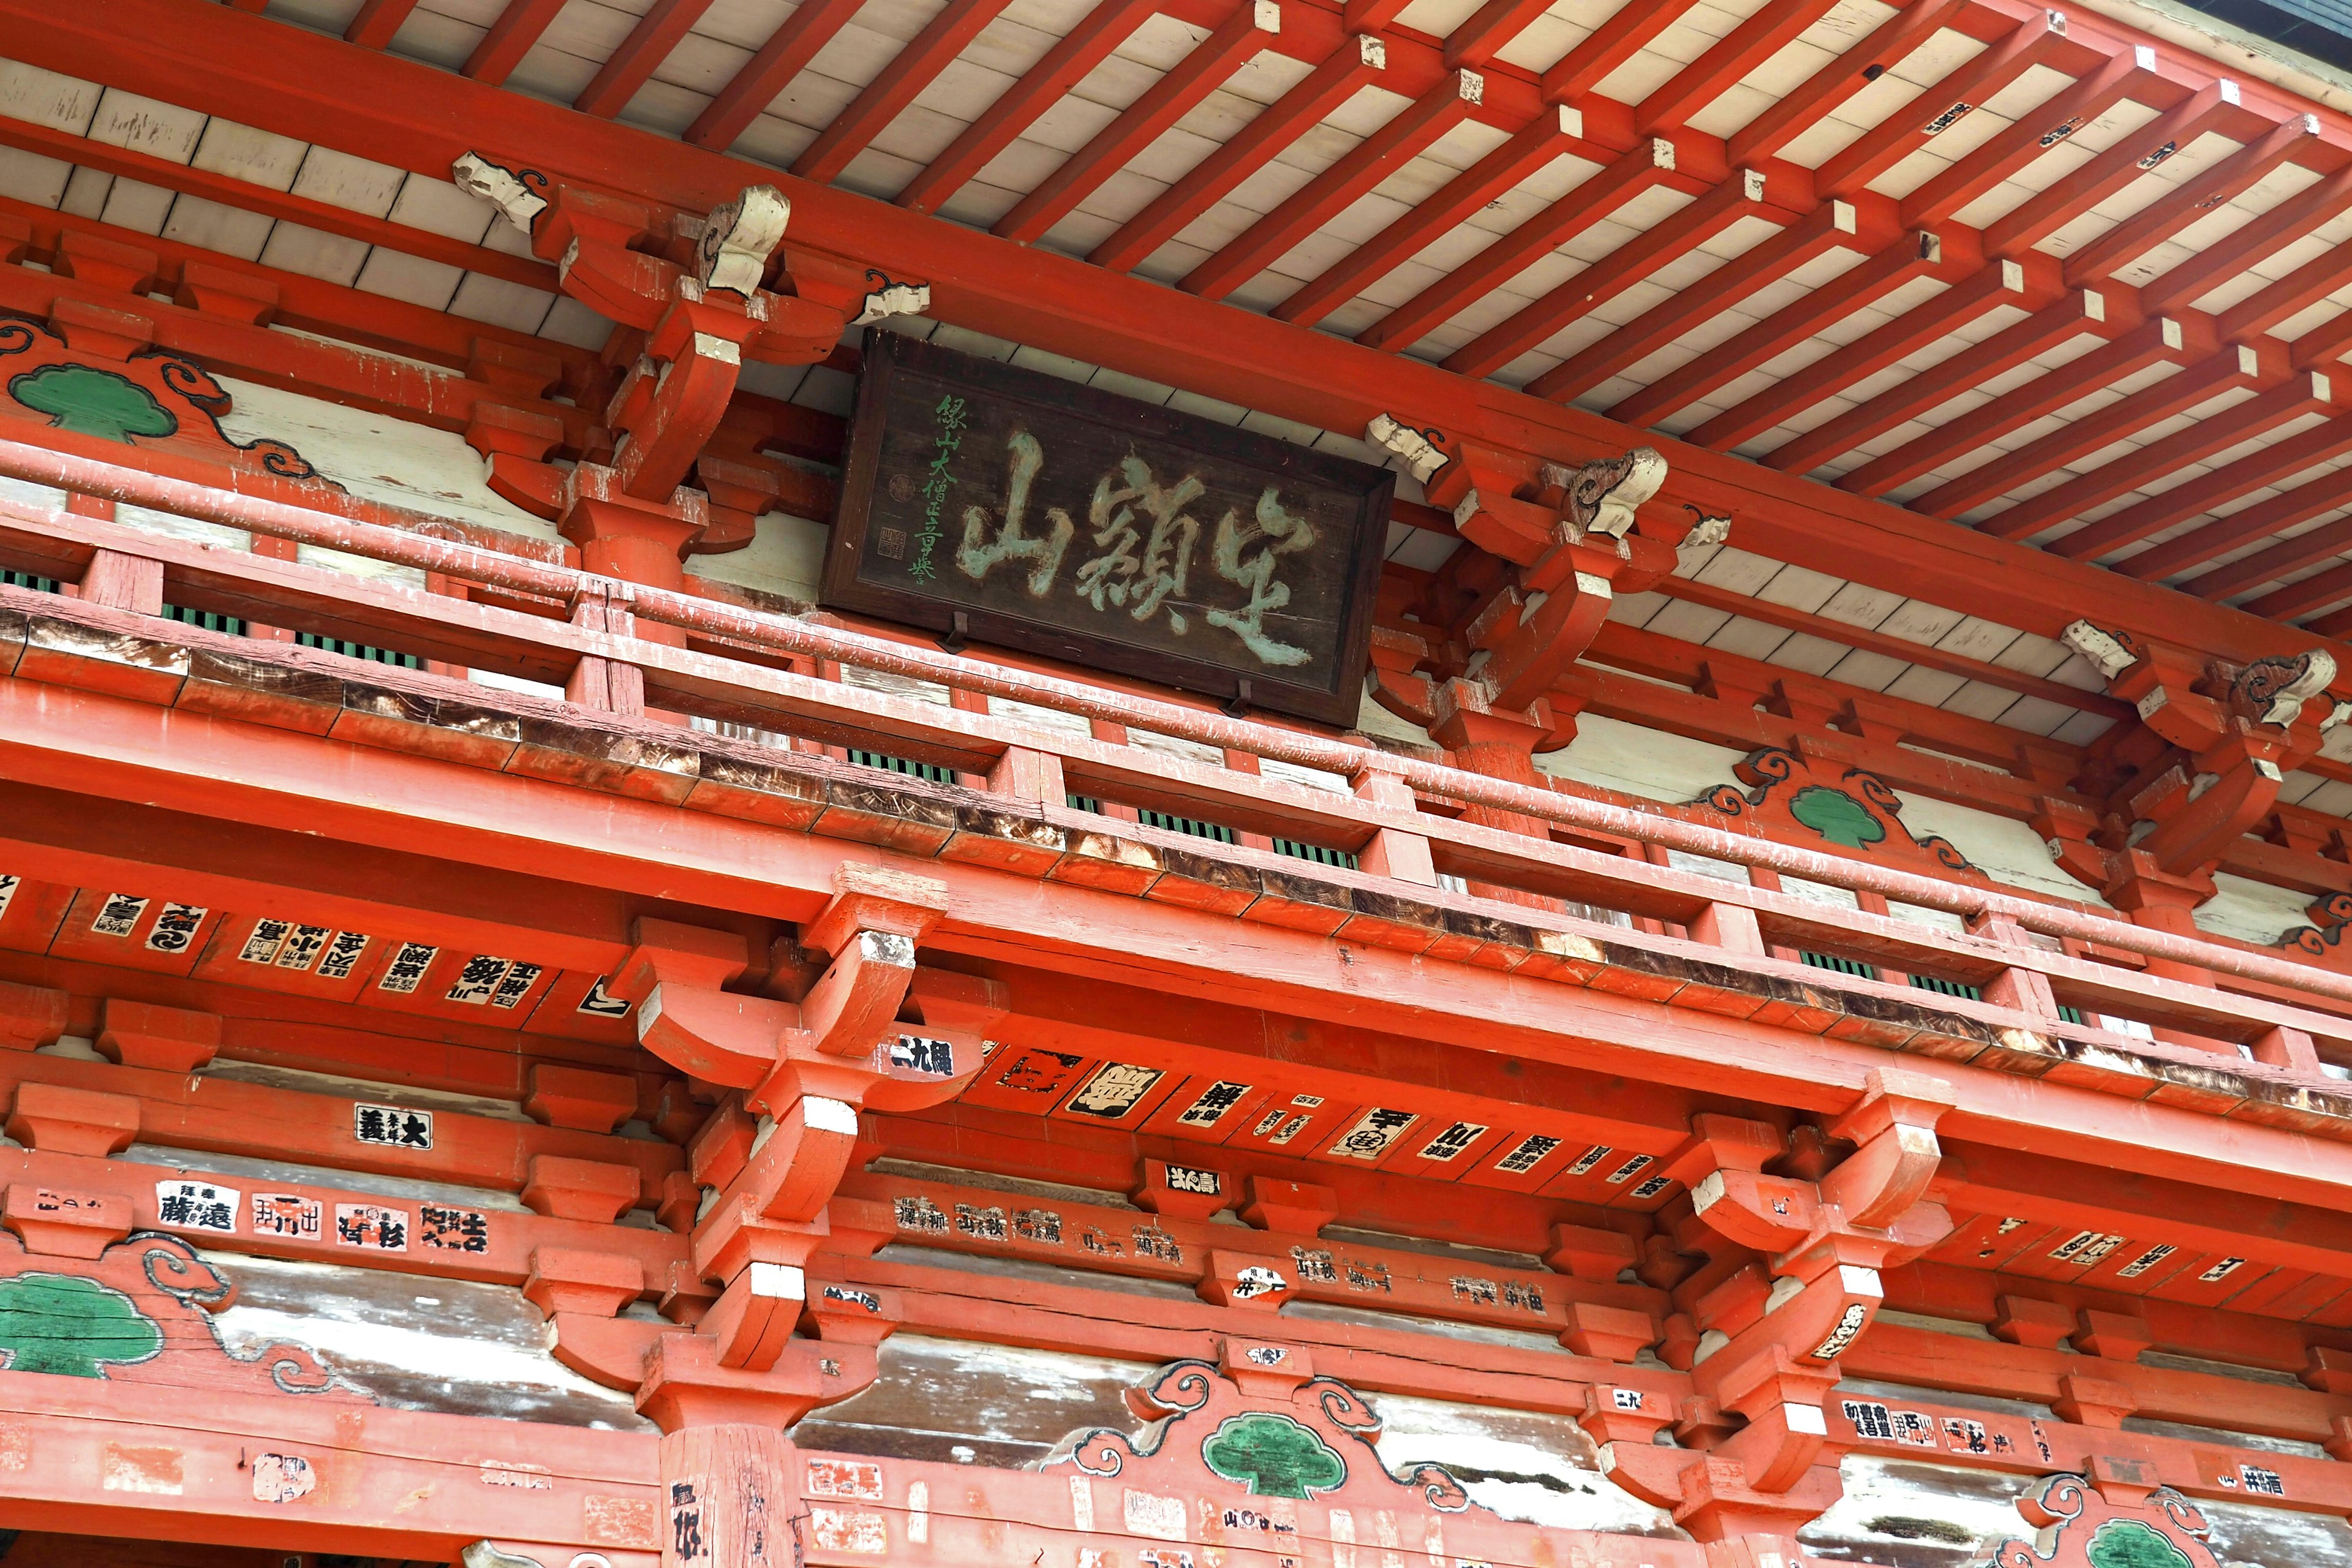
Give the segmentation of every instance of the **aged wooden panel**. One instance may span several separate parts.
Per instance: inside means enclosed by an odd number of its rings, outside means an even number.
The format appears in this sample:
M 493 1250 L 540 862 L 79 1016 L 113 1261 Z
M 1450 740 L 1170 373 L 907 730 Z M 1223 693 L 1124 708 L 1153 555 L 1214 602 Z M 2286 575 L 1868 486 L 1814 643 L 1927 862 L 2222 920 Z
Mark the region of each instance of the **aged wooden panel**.
M 1336 724 L 1354 721 L 1393 476 L 1385 470 L 879 331 L 869 333 L 845 489 L 823 580 L 824 603 L 925 626 Z

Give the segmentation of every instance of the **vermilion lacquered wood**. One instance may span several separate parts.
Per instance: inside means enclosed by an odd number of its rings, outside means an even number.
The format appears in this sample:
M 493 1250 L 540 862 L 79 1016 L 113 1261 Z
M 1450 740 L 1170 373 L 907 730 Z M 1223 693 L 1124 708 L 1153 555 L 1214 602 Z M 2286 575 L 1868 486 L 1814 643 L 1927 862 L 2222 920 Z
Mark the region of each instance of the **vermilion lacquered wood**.
M 1265 108 L 1095 248 L 1087 258 L 1096 265 L 1120 271 L 1133 268 L 1367 85 L 1382 80 L 1386 69 L 1369 58 L 1360 35 L 1342 37 L 1337 49 L 1310 74 Z
M 793 164 L 793 173 L 806 179 L 827 184 L 845 170 L 1003 10 L 1007 0 L 953 0 L 914 38 L 898 51 L 881 73 L 829 122 L 822 133 Z
M 2151 536 L 2295 475 L 2306 468 L 2352 452 L 2352 420 L 2334 416 L 2310 429 L 2268 442 L 2252 453 L 2105 518 L 2054 543 L 2055 552 L 2079 559 Z M 2163 577 L 2215 553 L 2252 541 L 2280 526 L 2265 502 L 2225 516 L 2132 558 L 2123 568 L 2143 577 Z M 2235 408 L 2221 417 L 2242 429 L 2247 427 Z M 2307 410 L 2333 414 L 2333 408 L 2315 403 Z
M 1044 58 L 1004 92 L 893 198 L 898 205 L 918 213 L 934 212 L 1016 139 L 1154 13 L 1158 0 L 1105 0 L 1059 39 Z
M 588 86 L 572 104 L 576 110 L 609 119 L 622 110 L 709 7 L 712 0 L 658 0 L 638 18 L 626 38 L 604 61 Z
M 695 146 L 723 152 L 734 142 L 859 9 L 860 0 L 814 0 L 795 9 L 689 125 L 682 139 Z
M 346 40 L 361 47 L 380 49 L 386 46 L 415 8 L 418 0 L 365 0 L 343 34 Z
M 566 0 L 508 0 L 502 11 L 466 61 L 463 69 L 467 76 L 494 86 L 505 81 L 552 23 Z
M 1634 128 L 1637 134 L 1670 133 L 1713 103 L 1721 94 L 1799 37 L 1832 8 L 1830 0 L 1767 0 L 1766 4 L 1714 43 L 1706 52 L 1643 100 L 1635 108 Z

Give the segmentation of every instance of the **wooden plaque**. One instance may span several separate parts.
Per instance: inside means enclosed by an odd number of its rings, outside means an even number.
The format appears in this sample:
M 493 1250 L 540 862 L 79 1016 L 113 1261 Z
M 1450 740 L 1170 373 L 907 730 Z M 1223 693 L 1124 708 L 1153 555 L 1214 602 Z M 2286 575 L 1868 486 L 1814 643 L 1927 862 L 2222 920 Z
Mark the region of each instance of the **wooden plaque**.
M 1387 470 L 881 331 L 868 331 L 846 472 L 823 577 L 824 604 L 1344 727 L 1357 719 L 1393 476 Z

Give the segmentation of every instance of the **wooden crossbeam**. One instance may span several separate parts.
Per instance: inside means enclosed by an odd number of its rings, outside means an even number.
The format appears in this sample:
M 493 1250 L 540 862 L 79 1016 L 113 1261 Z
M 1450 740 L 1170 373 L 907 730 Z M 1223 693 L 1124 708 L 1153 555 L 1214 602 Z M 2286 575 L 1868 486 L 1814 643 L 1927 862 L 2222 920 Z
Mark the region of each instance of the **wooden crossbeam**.
M 1966 11 L 1969 0 L 1916 0 L 1769 105 L 1730 138 L 1727 156 L 1735 166 L 1752 166 L 1757 160 L 1770 157 L 1910 54 Z
M 1730 88 L 1795 39 L 1832 9 L 1835 0 L 1769 0 L 1635 107 L 1633 126 L 1637 134 L 1669 134 L 1705 110 Z
M 950 0 L 914 39 L 900 47 L 885 68 L 829 124 L 792 165 L 794 174 L 819 183 L 830 183 L 866 149 L 1003 9 L 1008 0 Z
M 1932 227 L 1967 206 L 1979 196 L 2022 171 L 2119 101 L 2159 80 L 2154 74 L 2155 50 L 2126 48 L 2017 121 L 1903 198 L 1902 221 L 1908 227 Z
M 2298 116 L 2279 124 L 2193 179 L 2175 188 L 2067 258 L 2065 278 L 2070 287 L 2092 286 L 2196 219 L 2197 216 L 2243 193 L 2280 163 L 2309 155 L 2317 145 L 2318 127 L 2315 117 Z
M 729 148 L 856 13 L 863 0 L 808 0 L 797 7 L 719 92 L 684 132 L 683 140 L 695 146 L 723 152 Z
M 1708 394 L 1736 381 L 1916 279 L 1937 272 L 1939 265 L 1935 236 L 1916 232 L 1901 236 L 1827 283 L 1813 289 L 1723 342 L 1714 344 L 1679 368 L 1633 392 L 1609 409 L 1610 418 L 1648 426 Z M 1801 410 L 1789 400 L 1776 396 L 1784 382 L 1757 395 L 1771 405 L 1753 411 L 1767 429 Z M 1737 424 L 1721 424 L 1738 411 L 1727 410 L 1705 426 L 1716 439 Z M 1725 444 L 1733 447 L 1748 437 L 1744 434 Z M 1997 267 L 1990 274 L 1998 281 Z
M 1526 390 L 1535 395 L 1571 400 L 1629 368 L 1693 330 L 1836 248 L 1862 249 L 1855 210 L 1850 204 L 1833 200 L 1716 269 L 1528 383 Z
M 1535 349 L 1560 331 L 1745 218 L 1787 216 L 1767 210 L 1765 177 L 1754 171 L 1741 171 L 1651 228 L 1629 238 L 1605 257 L 1585 268 L 1445 359 L 1445 369 L 1481 378 Z
M 2263 259 L 2334 220 L 2352 205 L 2352 164 L 2270 209 L 2143 285 L 2140 291 L 2142 310 L 2158 312 L 2188 307 L 2214 289 L 2226 284 Z M 2248 311 L 2237 307 L 2224 317 L 2225 322 L 2255 319 L 2265 307 Z M 2298 304 L 2270 319 L 2275 321 L 2303 308 Z M 2241 331 L 2260 331 L 2261 326 L 2237 328 Z M 2331 290 L 2322 288 L 2315 299 Z
M 1031 241 L 1040 237 L 1268 44 L 1279 25 L 1279 12 L 1272 0 L 1242 0 L 1231 16 L 1089 142 L 1068 157 L 992 229 L 998 237 Z
M 2051 544 L 2055 553 L 2083 559 L 2144 540 L 2290 478 L 2305 468 L 2352 451 L 2352 418 L 2335 416 L 2310 429 L 2263 445 L 2261 448 L 2199 478 L 2168 489 Z M 2283 525 L 2256 506 L 2217 519 L 2200 529 L 2156 546 L 2117 567 L 2144 578 L 2160 578 L 2263 537 Z
M 2033 269 L 2013 263 L 1975 269 L 1931 299 L 1817 360 L 1691 431 L 1685 438 L 1697 445 L 1727 451 L 1845 389 L 1877 374 L 1997 309 L 2027 309 L 2047 303 L 2054 289 L 2054 266 L 2040 289 L 2031 281 Z M 1775 467 L 1801 473 L 1883 431 L 1847 437 L 1831 422 L 1790 439 L 1764 460 Z M 1680 392 L 1669 380 L 1654 388 L 1662 399 Z
M 1043 58 L 1002 94 L 893 198 L 897 205 L 919 213 L 933 212 L 958 192 L 1157 12 L 1159 0 L 1103 0 L 1054 45 Z
M 493 86 L 505 82 L 562 11 L 566 0 L 509 0 L 499 15 L 461 68 L 466 76 Z
M 1278 319 L 1309 326 L 1340 308 L 1485 206 L 1566 154 L 1598 159 L 1601 151 L 1581 138 L 1581 116 L 1566 106 L 1552 106 L 1437 193 L 1412 205 L 1379 235 L 1359 246 L 1277 305 L 1273 312 Z
M 713 0 L 658 0 L 638 19 L 623 43 L 606 58 L 586 89 L 573 100 L 572 108 L 582 112 L 610 120 L 623 110 L 708 10 Z
M 2063 21 L 2053 21 L 2055 13 L 2036 12 L 2021 21 L 2000 40 L 1926 89 L 1912 102 L 1822 164 L 1815 172 L 1815 190 L 1818 196 L 1847 195 L 1861 190 L 2022 75 L 2064 39 Z
M 2045 238 L 2166 162 L 2179 150 L 2241 115 L 2237 85 L 2225 79 L 2210 83 L 2179 105 L 2104 150 L 2089 163 L 2026 200 L 1983 229 L 1983 245 L 1988 257 L 2021 258 Z
M 1547 103 L 1572 102 L 1587 93 L 1673 26 L 1690 9 L 1691 0 L 1646 0 L 1642 4 L 1623 5 L 1545 72 L 1539 82 L 1543 98 Z
M 1379 82 L 1386 72 L 1386 49 L 1378 38 L 1360 34 L 1342 37 L 1334 52 L 1303 79 L 1258 113 L 1095 248 L 1087 258 L 1097 265 L 1123 272 L 1133 268 L 1368 85 Z
M 380 49 L 385 47 L 415 8 L 418 0 L 365 0 L 344 32 L 345 40 L 366 48 Z
M 2210 561 L 2242 543 L 2275 535 L 2344 508 L 2347 500 L 2340 478 L 2330 472 L 2256 502 L 2176 542 L 2169 542 L 2117 564 L 2116 570 L 2129 575 L 2153 580 Z M 2352 520 L 2343 520 L 2277 542 L 2180 585 L 2184 592 L 2217 601 L 2322 562 L 2352 546 Z
M 1184 277 L 1179 287 L 1205 298 L 1223 299 L 1249 281 L 1460 123 L 1476 106 L 1485 89 L 1480 75 L 1465 69 L 1452 73 Z
M 2190 354 L 2176 323 L 2153 320 L 2000 397 L 1945 423 L 1839 478 L 1838 488 L 1858 494 L 1883 495 L 1990 442 L 2162 360 L 2184 363 Z M 1967 353 L 1947 375 L 1918 378 L 1927 386 L 1903 389 L 1902 404 L 1915 418 L 1983 381 L 1979 366 L 2005 359 L 2029 337 L 2023 329 L 2033 327 L 2032 335 L 2061 343 L 2087 329 L 2077 300 L 2066 299 L 1979 348 L 2006 340 L 2000 353 Z
M 2327 609 L 2352 596 L 2352 562 L 2344 562 L 2279 588 L 2251 602 L 2249 608 L 2259 606 L 2258 613 L 2286 621 Z M 2314 531 L 2314 534 L 2337 532 L 2331 524 L 2331 529 Z
M 1675 180 L 1675 153 L 1672 143 L 1654 139 L 1640 143 L 1579 185 L 1360 333 L 1356 341 L 1368 346 L 1402 351 L 1444 323 L 1653 185 L 1673 182 L 1695 194 L 1707 187 L 1695 179 Z
M 2192 425 L 2189 429 L 2155 440 L 2048 490 L 2003 510 L 1979 526 L 2003 538 L 2026 539 L 2079 514 L 2158 482 L 2177 472 L 2310 415 L 2331 410 L 2326 381 L 2310 373 L 2298 373 L 2286 382 Z M 2090 522 L 2054 544 L 2059 552 L 2078 559 L 2093 559 L 2146 536 L 2111 517 Z
M 2258 373 L 2253 351 L 2230 347 L 2012 451 L 2001 453 L 1970 471 L 1937 487 L 1911 503 L 1914 510 L 1950 520 L 1998 497 L 2233 390 L 2253 384 Z M 2020 537 L 2023 521 L 1990 530 L 2004 537 Z

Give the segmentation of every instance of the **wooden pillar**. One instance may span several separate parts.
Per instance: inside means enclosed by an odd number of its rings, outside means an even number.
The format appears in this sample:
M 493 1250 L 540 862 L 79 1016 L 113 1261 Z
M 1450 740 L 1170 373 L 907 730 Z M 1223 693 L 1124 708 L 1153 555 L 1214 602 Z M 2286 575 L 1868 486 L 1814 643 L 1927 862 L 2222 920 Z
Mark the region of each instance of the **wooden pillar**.
M 797 1494 L 791 1470 L 793 1447 L 781 1430 L 750 1424 L 688 1426 L 662 1436 L 659 1445 L 662 1568 L 793 1568 L 801 1556 L 792 1542 Z

